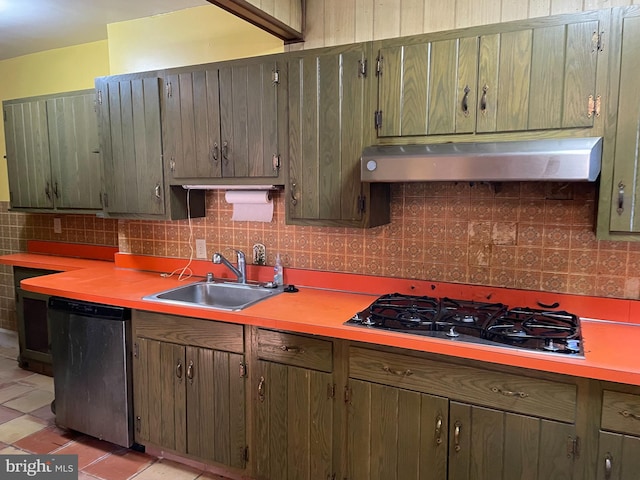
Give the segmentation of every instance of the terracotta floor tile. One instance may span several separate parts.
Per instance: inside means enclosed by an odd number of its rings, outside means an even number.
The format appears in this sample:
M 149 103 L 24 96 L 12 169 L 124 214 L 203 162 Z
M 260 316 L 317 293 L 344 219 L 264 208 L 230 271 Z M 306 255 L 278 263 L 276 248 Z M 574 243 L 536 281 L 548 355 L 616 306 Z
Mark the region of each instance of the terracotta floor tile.
M 33 375 L 33 372 L 28 371 L 20 368 L 17 363 L 16 359 L 10 359 L 2 357 L 0 359 L 0 382 L 22 379 L 23 378 Z
M 20 379 L 19 382 L 21 384 L 25 384 L 34 386 L 39 389 L 54 392 L 54 386 L 53 379 L 54 378 L 39 374 L 34 374 Z
M 39 389 L 35 389 L 22 395 L 19 397 L 4 403 L 4 406 L 26 413 L 28 413 L 32 411 L 51 404 L 51 402 L 54 398 L 54 394 L 48 391 Z
M 83 436 L 77 440 L 63 447 L 56 451 L 57 454 L 76 454 L 79 456 L 78 461 L 78 468 L 82 469 L 95 462 L 99 459 L 108 455 L 119 447 L 112 444 L 89 437 Z
M 19 417 L 23 415 L 23 413 L 13 409 L 0 405 L 0 424 L 2 424 Z
M 134 480 L 159 480 L 163 479 L 170 480 L 194 480 L 200 476 L 203 471 L 195 469 L 167 460 L 163 459 L 154 463 L 134 477 Z
M 45 420 L 50 424 L 53 424 L 55 421 L 55 415 L 52 413 L 50 403 L 38 409 L 34 410 L 29 413 L 32 416 Z
M 45 454 L 50 453 L 66 445 L 74 439 L 78 437 L 77 433 L 60 429 L 56 427 L 50 427 L 23 438 L 14 443 L 15 446 L 26 451 L 38 454 Z
M 22 416 L 14 419 L 0 425 L 0 441 L 8 444 L 12 444 L 23 438 L 43 429 L 47 426 L 46 422 L 38 418 L 27 415 Z
M 107 480 L 126 480 L 144 469 L 152 463 L 155 459 L 145 454 L 128 450 L 121 450 L 110 455 L 94 463 L 83 469 L 83 471 L 102 479 Z
M 33 387 L 12 382 L 5 385 L 0 388 L 0 403 L 4 404 L 5 402 L 10 401 L 27 393 L 35 389 Z

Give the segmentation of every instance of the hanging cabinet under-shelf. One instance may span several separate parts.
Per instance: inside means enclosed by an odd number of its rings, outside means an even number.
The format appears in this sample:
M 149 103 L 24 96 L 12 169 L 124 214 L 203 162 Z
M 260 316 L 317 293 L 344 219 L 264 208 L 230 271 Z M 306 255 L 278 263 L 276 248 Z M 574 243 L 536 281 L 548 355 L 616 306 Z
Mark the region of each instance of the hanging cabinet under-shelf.
M 214 183 L 231 184 L 236 182 L 284 184 L 282 163 L 287 157 L 281 152 L 286 145 L 286 70 L 277 56 L 213 64 L 169 71 L 164 74 L 164 127 L 165 153 L 168 164 L 167 173 L 171 184 L 200 183 Z
M 593 126 L 599 107 L 596 85 L 599 56 L 604 49 L 603 36 L 608 20 L 606 10 L 586 14 L 549 17 L 539 21 L 523 21 L 443 33 L 378 41 L 373 48 L 377 52 L 378 104 L 375 120 L 379 138 L 563 129 L 568 128 L 589 128 Z

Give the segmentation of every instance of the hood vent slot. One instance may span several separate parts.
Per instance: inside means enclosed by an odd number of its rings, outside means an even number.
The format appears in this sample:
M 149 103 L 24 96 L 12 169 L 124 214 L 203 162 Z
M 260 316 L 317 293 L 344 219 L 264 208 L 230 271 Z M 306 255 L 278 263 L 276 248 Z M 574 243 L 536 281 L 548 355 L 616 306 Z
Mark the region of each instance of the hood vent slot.
M 394 145 L 365 147 L 361 159 L 361 181 L 366 182 L 407 182 L 454 181 L 595 181 L 600 173 L 602 150 L 602 137 L 588 138 L 573 138 L 518 141 L 431 144 L 427 145 Z

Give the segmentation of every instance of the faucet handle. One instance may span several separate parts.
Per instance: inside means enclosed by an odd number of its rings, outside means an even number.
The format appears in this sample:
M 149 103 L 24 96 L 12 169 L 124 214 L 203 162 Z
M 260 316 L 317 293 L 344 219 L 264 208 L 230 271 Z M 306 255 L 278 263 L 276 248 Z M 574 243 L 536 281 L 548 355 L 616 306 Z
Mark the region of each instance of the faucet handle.
M 235 250 L 235 251 L 237 255 L 238 260 L 242 259 L 243 261 L 245 258 L 245 253 L 243 251 L 239 250 Z

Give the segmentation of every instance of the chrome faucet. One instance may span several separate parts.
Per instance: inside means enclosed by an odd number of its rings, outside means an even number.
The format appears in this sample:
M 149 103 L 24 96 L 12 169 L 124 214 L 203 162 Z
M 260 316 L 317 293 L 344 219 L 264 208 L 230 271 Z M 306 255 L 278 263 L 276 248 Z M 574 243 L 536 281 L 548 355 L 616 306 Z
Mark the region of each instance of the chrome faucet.
M 212 261 L 215 264 L 224 264 L 228 268 L 236 275 L 237 279 L 237 283 L 246 284 L 246 266 L 245 253 L 239 250 L 236 250 L 237 258 L 237 268 L 226 259 L 222 254 L 217 252 L 213 254 Z

